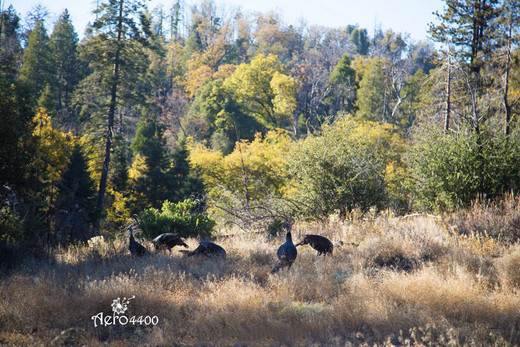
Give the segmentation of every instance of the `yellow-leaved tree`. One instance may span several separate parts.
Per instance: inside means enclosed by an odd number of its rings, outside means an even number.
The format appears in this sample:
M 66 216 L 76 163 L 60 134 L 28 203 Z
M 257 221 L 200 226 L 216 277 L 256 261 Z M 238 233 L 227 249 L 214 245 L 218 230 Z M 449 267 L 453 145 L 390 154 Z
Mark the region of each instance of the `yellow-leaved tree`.
M 35 170 L 36 180 L 41 186 L 40 192 L 45 195 L 45 199 L 48 209 L 51 210 L 58 192 L 58 185 L 64 172 L 68 167 L 74 144 L 74 140 L 71 134 L 64 133 L 52 127 L 50 118 L 47 112 L 44 108 L 39 108 L 37 114 L 33 120 L 35 124 L 33 135 L 37 142 L 35 160 L 32 164 L 33 169 Z
M 277 56 L 272 54 L 265 56 L 260 54 L 253 59 L 249 64 L 245 63 L 238 66 L 232 76 L 226 79 L 224 83 L 225 87 L 235 92 L 238 102 L 244 106 L 255 118 L 258 122 L 268 129 L 283 128 L 287 128 L 291 123 L 293 119 L 292 114 L 296 107 L 296 85 L 294 79 L 290 76 L 284 73 L 283 67 Z
M 209 81 L 213 74 L 213 70 L 209 66 L 205 65 L 201 65 L 193 69 L 189 69 L 186 75 L 186 84 L 185 89 L 191 98 L 194 96 L 198 88 L 199 88 L 203 85 L 208 81 Z
M 288 156 L 294 143 L 284 130 L 269 131 L 264 137 L 258 134 L 253 141 L 242 140 L 236 143 L 235 148 L 231 154 L 223 156 L 221 152 L 209 149 L 205 146 L 192 140 L 188 142 L 190 165 L 198 171 L 203 181 L 209 197 L 209 207 L 212 213 L 222 216 L 245 217 L 252 217 L 272 213 L 275 207 L 269 205 L 273 198 L 282 197 L 288 181 L 288 170 L 287 166 Z

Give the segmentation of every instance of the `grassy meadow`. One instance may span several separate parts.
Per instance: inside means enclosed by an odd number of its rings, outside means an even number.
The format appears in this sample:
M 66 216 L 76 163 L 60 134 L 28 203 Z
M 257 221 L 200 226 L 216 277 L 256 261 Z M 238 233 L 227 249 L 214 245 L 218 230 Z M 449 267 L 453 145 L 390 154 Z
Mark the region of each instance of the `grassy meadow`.
M 446 217 L 419 215 L 403 217 L 382 216 L 344 220 L 334 217 L 319 223 L 296 223 L 292 229 L 295 243 L 308 233 L 325 235 L 336 244 L 333 257 L 318 257 L 309 245 L 298 248 L 298 256 L 292 268 L 273 275 L 269 272 L 275 264 L 276 249 L 284 240 L 284 234 L 269 240 L 265 233 L 235 229 L 221 230 L 215 241 L 227 249 L 228 257 L 224 260 L 187 258 L 177 249 L 139 258 L 130 256 L 124 231 L 116 240 L 92 242 L 88 245 L 55 250 L 46 257 L 26 260 L 0 279 L 0 345 L 77 345 L 154 346 L 183 345 L 333 346 L 356 345 L 520 345 L 520 246 L 518 242 L 506 242 L 486 234 L 473 234 L 460 230 L 470 226 L 466 218 L 485 219 L 490 217 L 484 212 Z M 111 316 L 114 299 L 133 296 L 125 314 L 129 316 L 158 316 L 158 325 L 128 325 L 95 326 L 92 317 L 99 313 Z M 190 249 L 196 247 L 197 239 L 187 239 Z M 152 249 L 152 243 L 140 239 L 148 249 Z

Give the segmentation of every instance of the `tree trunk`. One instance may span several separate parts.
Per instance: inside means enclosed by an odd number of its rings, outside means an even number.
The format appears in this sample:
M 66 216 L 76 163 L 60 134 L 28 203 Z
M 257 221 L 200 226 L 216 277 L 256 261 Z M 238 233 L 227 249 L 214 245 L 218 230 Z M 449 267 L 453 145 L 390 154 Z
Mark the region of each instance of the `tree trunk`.
M 451 65 L 450 56 L 448 55 L 447 77 L 446 96 L 446 109 L 445 124 L 444 129 L 446 134 L 449 130 L 450 123 L 451 109 Z
M 511 41 L 512 29 L 510 25 L 509 29 L 508 46 L 507 51 L 505 75 L 503 100 L 505 109 L 505 134 L 507 138 L 510 134 L 511 110 L 511 106 L 508 99 L 509 85 L 510 66 L 511 60 Z

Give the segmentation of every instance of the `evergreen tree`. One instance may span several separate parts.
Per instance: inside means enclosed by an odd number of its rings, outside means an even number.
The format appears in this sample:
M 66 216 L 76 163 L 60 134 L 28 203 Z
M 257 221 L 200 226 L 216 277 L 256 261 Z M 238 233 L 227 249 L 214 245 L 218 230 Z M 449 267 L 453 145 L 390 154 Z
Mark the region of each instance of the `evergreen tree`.
M 56 106 L 55 98 L 50 86 L 47 84 L 43 90 L 37 102 L 37 106 L 40 108 L 44 108 L 49 116 L 53 117 L 55 112 Z
M 34 114 L 30 106 L 31 96 L 26 86 L 19 80 L 13 81 L 13 73 L 17 72 L 15 62 L 11 60 L 9 64 L 0 64 L 0 176 L 0 206 L 7 202 L 7 195 L 13 192 L 21 193 L 28 185 L 25 173 L 26 167 L 33 159 L 35 143 L 32 135 L 33 127 L 32 119 Z
M 70 210 L 74 208 L 84 210 L 86 215 L 93 217 L 92 213 L 95 208 L 95 190 L 94 183 L 88 172 L 88 167 L 86 157 L 80 145 L 76 144 L 73 149 L 67 170 L 63 173 L 62 180 L 60 184 L 60 192 L 67 197 L 67 205 Z
M 28 43 L 22 58 L 22 67 L 20 71 L 19 79 L 29 86 L 33 95 L 33 101 L 30 105 L 35 106 L 37 101 L 44 89 L 46 85 L 54 86 L 55 68 L 49 45 L 49 39 L 42 21 L 37 21 L 35 27 L 29 36 Z
M 34 114 L 31 105 L 34 100 L 26 84 L 22 81 L 16 79 L 21 49 L 18 35 L 19 25 L 19 19 L 11 5 L 8 10 L 1 13 L 0 22 L 0 175 L 0 244 L 7 241 L 12 242 L 20 242 L 29 238 L 28 230 L 35 233 L 27 219 L 34 219 L 35 214 L 33 210 L 26 209 L 27 201 L 35 200 L 35 191 L 32 189 L 35 185 L 34 177 L 27 173 L 34 163 L 37 144 L 33 136 L 33 129 L 34 125 L 32 121 Z M 28 227 L 24 230 L 24 225 Z
M 335 67 L 333 71 L 330 76 L 329 81 L 332 84 L 352 84 L 354 80 L 355 76 L 355 70 L 350 66 L 351 62 L 348 54 L 344 54 L 341 59 Z
M 160 124 L 157 118 L 154 114 L 149 113 L 145 110 L 139 122 L 135 136 L 130 146 L 133 152 L 134 158 L 144 158 L 144 163 L 139 174 L 134 181 L 130 193 L 143 198 L 134 199 L 137 205 L 144 207 L 152 207 L 159 208 L 164 200 L 171 199 L 173 194 L 171 178 L 168 174 L 169 165 L 170 165 L 164 137 L 164 126 Z M 136 201 L 140 199 L 144 199 L 144 201 Z
M 484 96 L 491 86 L 492 79 L 485 75 L 487 70 L 483 68 L 489 60 L 495 39 L 493 25 L 498 14 L 497 8 L 498 0 L 445 0 L 447 6 L 442 14 L 436 13 L 440 24 L 430 24 L 429 32 L 434 40 L 447 45 L 453 49 L 448 56 L 448 60 L 453 56 L 457 63 L 461 65 L 465 74 L 466 86 L 461 95 L 456 95 L 457 99 L 466 99 L 465 117 L 473 130 L 479 135 L 481 131 L 482 124 L 496 114 L 489 103 L 489 97 Z M 451 99 L 452 95 L 447 95 L 447 99 Z
M 202 41 L 201 36 L 198 30 L 198 26 L 200 25 L 200 21 L 195 21 L 191 26 L 189 35 L 184 47 L 183 56 L 184 61 L 187 61 L 194 54 L 202 52 Z
M 457 56 L 468 63 L 472 71 L 478 75 L 484 63 L 483 57 L 489 56 L 492 40 L 492 34 L 493 30 L 491 25 L 498 14 L 496 7 L 498 0 L 445 0 L 446 6 L 444 13 L 435 13 L 440 22 L 438 25 L 430 24 L 429 31 L 434 41 L 446 44 L 452 44 L 459 49 L 456 52 Z
M 172 156 L 172 165 L 171 165 L 168 173 L 172 180 L 173 202 L 179 202 L 189 198 L 194 199 L 200 198 L 204 192 L 204 187 L 202 179 L 197 174 L 195 170 L 191 169 L 188 160 L 189 153 L 187 149 L 185 140 L 181 140 L 177 145 Z
M 367 31 L 366 29 L 362 29 L 356 28 L 351 31 L 350 38 L 351 42 L 355 45 L 356 51 L 356 53 L 362 55 L 366 55 L 368 54 L 369 44 L 368 38 Z
M 97 104 L 94 108 L 97 114 L 102 115 L 106 122 L 104 140 L 104 157 L 99 184 L 97 209 L 101 214 L 104 210 L 104 202 L 109 175 L 114 129 L 114 122 L 116 110 L 122 101 L 139 102 L 139 92 L 135 87 L 142 77 L 148 66 L 141 39 L 141 32 L 138 19 L 142 17 L 143 6 L 139 1 L 131 0 L 109 0 L 101 5 L 94 12 L 98 17 L 88 32 L 89 38 L 82 48 L 82 58 L 90 63 L 93 73 L 82 82 L 82 93 L 87 94 L 93 89 L 96 93 Z
M 179 31 L 181 19 L 181 9 L 180 0 L 177 0 L 174 4 L 171 9 L 170 20 L 170 39 L 174 41 L 177 41 L 179 36 Z
M 361 120 L 380 121 L 386 121 L 387 113 L 385 95 L 386 89 L 385 87 L 386 79 L 384 71 L 384 67 L 386 59 L 373 58 L 369 60 L 367 68 L 363 75 L 363 77 L 359 83 L 359 87 L 357 94 L 356 106 L 357 108 L 356 117 Z
M 55 219 L 57 224 L 56 229 L 60 231 L 61 235 L 57 235 L 58 239 L 63 243 L 73 242 L 79 240 L 85 241 L 90 237 L 89 224 L 93 222 L 96 215 L 95 210 L 96 206 L 95 195 L 96 192 L 94 182 L 90 176 L 86 158 L 81 147 L 77 143 L 73 148 L 69 164 L 67 170 L 63 173 L 61 181 L 59 185 L 59 191 L 56 206 L 57 206 Z
M 497 17 L 495 24 L 496 48 L 493 55 L 493 64 L 496 69 L 495 73 L 502 74 L 503 78 L 497 79 L 501 85 L 502 95 L 502 100 L 505 118 L 505 131 L 506 135 L 510 135 L 512 128 L 512 123 L 514 116 L 520 114 L 520 98 L 515 91 L 515 84 L 518 85 L 519 73 L 518 68 L 515 69 L 515 48 L 518 48 L 520 41 L 520 0 L 504 0 L 500 7 L 500 16 Z
M 22 54 L 20 39 L 18 32 L 20 28 L 20 20 L 11 4 L 8 9 L 0 13 L 0 66 L 2 69 L 2 74 L 8 74 L 10 80 L 14 80 L 16 73 L 16 66 Z
M 55 26 L 52 34 L 50 38 L 50 47 L 56 67 L 56 83 L 55 88 L 57 113 L 71 113 L 71 100 L 72 94 L 81 77 L 81 67 L 77 58 L 78 54 L 77 50 L 78 42 L 78 36 L 75 31 L 71 21 L 69 13 L 66 9 L 60 16 L 58 21 Z
M 326 103 L 331 105 L 332 109 L 330 113 L 335 115 L 339 110 L 343 110 L 349 113 L 353 111 L 353 105 L 355 98 L 355 71 L 351 66 L 351 62 L 348 54 L 344 54 L 334 69 L 329 78 L 329 85 L 331 88 L 331 94 L 326 98 Z

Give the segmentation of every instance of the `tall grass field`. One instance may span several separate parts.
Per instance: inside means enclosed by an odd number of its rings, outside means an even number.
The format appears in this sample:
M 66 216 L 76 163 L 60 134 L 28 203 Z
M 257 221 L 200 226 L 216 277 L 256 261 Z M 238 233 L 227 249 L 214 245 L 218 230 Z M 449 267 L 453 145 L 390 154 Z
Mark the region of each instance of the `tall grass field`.
M 286 240 L 283 231 L 277 237 L 268 237 L 267 233 L 232 228 L 217 231 L 215 241 L 227 250 L 227 258 L 223 260 L 185 256 L 176 248 L 142 257 L 132 257 L 128 250 L 128 239 L 123 229 L 115 240 L 94 239 L 84 245 L 49 251 L 47 256 L 26 259 L 2 276 L 0 282 L 0 345 L 21 346 L 77 345 L 82 346 L 341 346 L 435 345 L 512 346 L 520 344 L 520 243 L 481 231 L 477 232 L 469 220 L 501 221 L 481 208 L 447 217 L 417 215 L 404 217 L 377 216 L 344 220 L 336 217 L 317 223 L 294 223 L 292 239 L 296 242 L 308 234 L 318 234 L 328 237 L 335 245 L 333 256 L 319 257 L 309 245 L 298 247 L 298 257 L 290 269 L 271 274 L 271 270 L 276 263 L 276 249 Z M 136 233 L 136 239 L 151 251 L 153 244 Z M 186 239 L 191 250 L 198 246 L 197 239 Z

